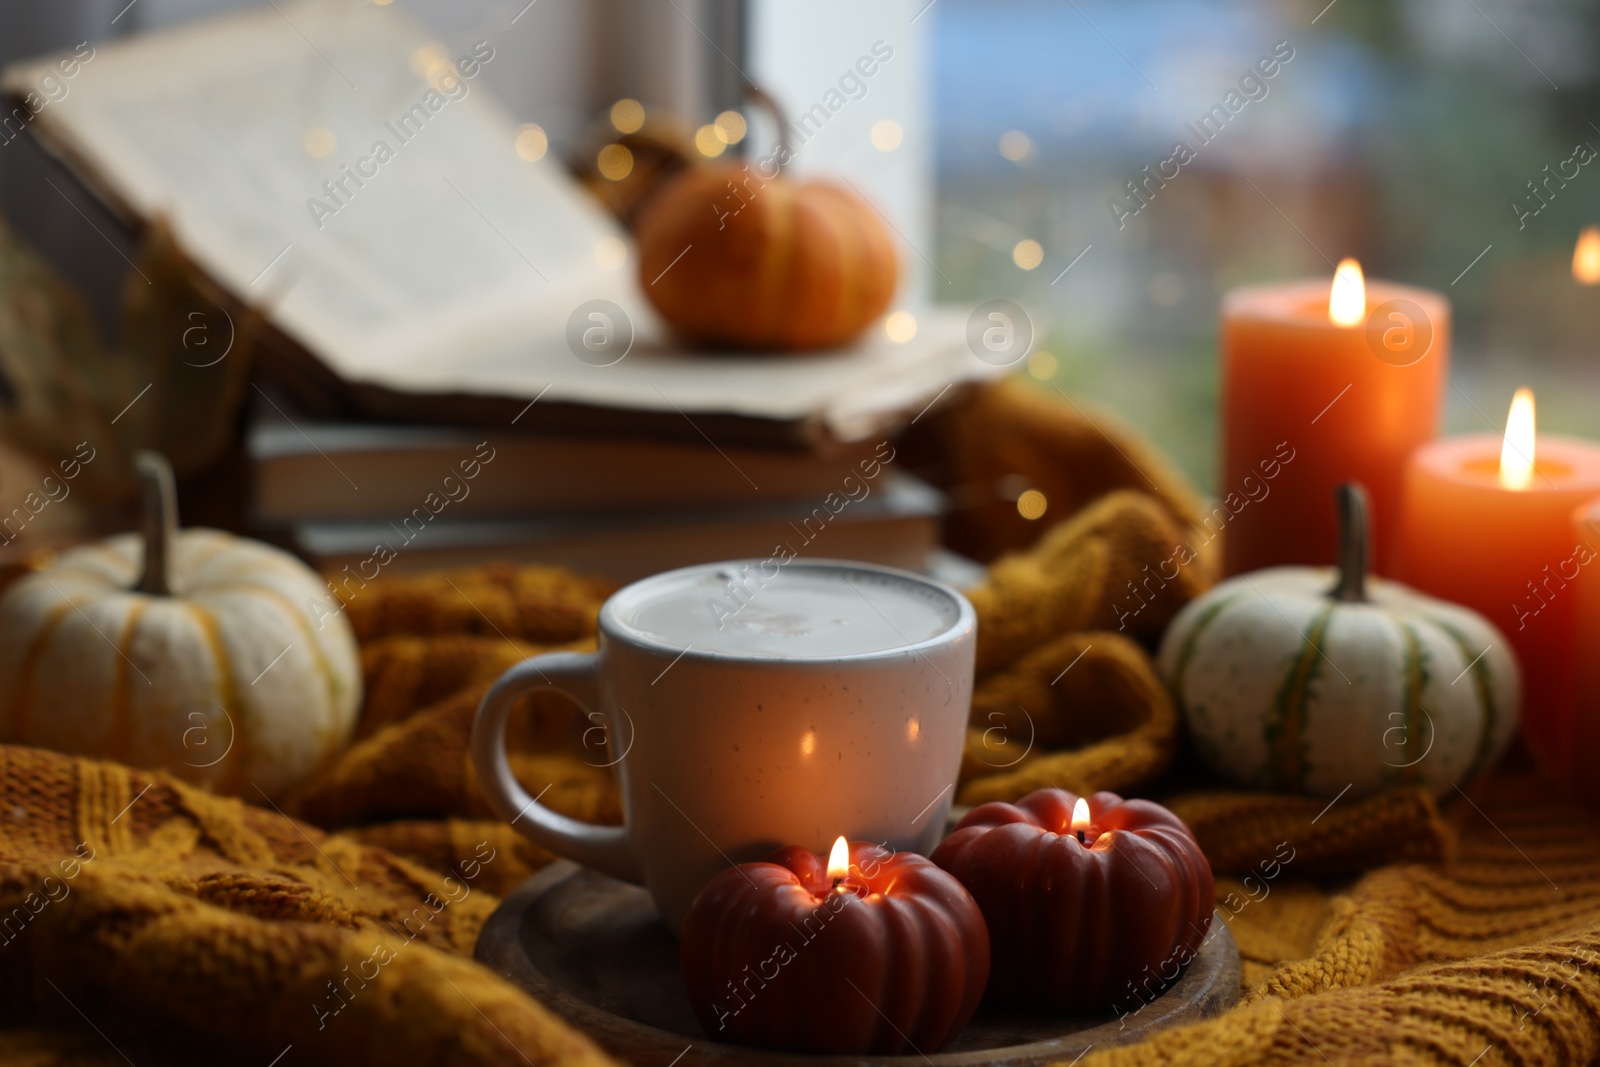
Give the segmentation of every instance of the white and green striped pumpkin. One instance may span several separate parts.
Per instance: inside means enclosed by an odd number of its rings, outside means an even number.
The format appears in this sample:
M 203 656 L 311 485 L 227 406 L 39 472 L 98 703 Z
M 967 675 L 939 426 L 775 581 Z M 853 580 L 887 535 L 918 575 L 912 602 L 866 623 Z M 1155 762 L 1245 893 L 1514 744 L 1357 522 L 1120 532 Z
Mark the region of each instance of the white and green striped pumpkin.
M 0 739 L 167 771 L 192 782 L 257 800 L 282 794 L 349 743 L 362 697 L 359 654 L 350 625 L 323 581 L 300 561 L 270 546 L 211 529 L 178 530 L 171 469 L 158 454 L 136 456 L 145 489 L 144 534 L 127 534 L 64 552 L 56 564 L 15 581 L 0 598 Z
M 1202 760 L 1224 776 L 1246 786 L 1335 797 L 1346 789 L 1356 797 L 1399 784 L 1421 784 L 1441 792 L 1487 768 L 1505 749 L 1515 730 L 1520 694 L 1518 667 L 1506 639 L 1492 624 L 1470 610 L 1434 599 L 1398 583 L 1366 578 L 1365 498 L 1358 486 L 1343 486 L 1338 493 L 1342 519 L 1340 568 L 1277 567 L 1231 578 L 1184 607 L 1166 632 L 1157 658 Z

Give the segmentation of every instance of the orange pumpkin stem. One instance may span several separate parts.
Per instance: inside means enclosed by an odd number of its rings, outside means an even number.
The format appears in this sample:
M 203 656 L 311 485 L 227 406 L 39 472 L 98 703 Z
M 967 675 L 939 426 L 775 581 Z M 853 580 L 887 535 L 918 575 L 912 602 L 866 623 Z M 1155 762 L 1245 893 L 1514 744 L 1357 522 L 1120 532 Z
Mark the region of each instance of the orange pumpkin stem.
M 142 501 L 141 528 L 145 546 L 143 568 L 136 587 L 139 592 L 155 596 L 170 596 L 173 592 L 171 578 L 171 552 L 177 535 L 177 503 L 174 478 L 169 461 L 158 452 L 140 451 L 134 455 L 134 464 L 141 482 Z
M 1328 596 L 1343 602 L 1361 602 L 1366 600 L 1365 585 L 1368 565 L 1369 535 L 1367 490 L 1358 482 L 1349 482 L 1336 487 L 1335 495 L 1339 515 L 1338 580 Z

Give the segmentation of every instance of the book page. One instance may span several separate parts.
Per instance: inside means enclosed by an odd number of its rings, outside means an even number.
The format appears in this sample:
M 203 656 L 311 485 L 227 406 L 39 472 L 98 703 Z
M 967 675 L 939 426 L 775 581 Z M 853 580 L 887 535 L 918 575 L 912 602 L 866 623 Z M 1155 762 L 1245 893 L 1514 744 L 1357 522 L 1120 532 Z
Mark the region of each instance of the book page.
M 883 406 L 905 406 L 959 381 L 1004 373 L 966 351 L 960 316 L 924 316 L 915 339 L 897 344 L 875 329 L 853 350 L 796 357 L 700 355 L 673 346 L 643 298 L 629 238 L 550 155 L 531 163 L 515 153 L 516 124 L 488 91 L 481 69 L 495 62 L 494 34 L 447 52 L 401 12 L 359 0 L 307 0 L 264 6 L 105 46 L 76 73 L 68 96 L 42 110 L 32 126 L 87 182 L 142 219 L 165 213 L 195 261 L 241 300 L 267 306 L 275 324 L 345 381 L 422 394 L 474 393 L 643 409 L 720 412 L 783 420 L 819 419 L 844 440 L 872 431 Z M 598 299 L 621 306 L 635 337 L 624 358 L 605 366 L 575 356 L 568 325 L 583 303 Z M 4 86 L 13 96 L 34 83 L 47 61 L 7 68 Z

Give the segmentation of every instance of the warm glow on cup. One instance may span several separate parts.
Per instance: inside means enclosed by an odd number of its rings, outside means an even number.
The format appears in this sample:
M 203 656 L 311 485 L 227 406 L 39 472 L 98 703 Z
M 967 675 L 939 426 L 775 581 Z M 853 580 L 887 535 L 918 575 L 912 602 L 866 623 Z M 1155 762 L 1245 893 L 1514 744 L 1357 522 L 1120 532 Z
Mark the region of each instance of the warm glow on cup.
M 1399 578 L 1425 592 L 1479 611 L 1506 634 L 1520 660 L 1524 682 L 1522 735 L 1546 771 L 1563 780 L 1576 753 L 1572 747 L 1572 672 L 1580 548 L 1573 531 L 1573 510 L 1600 495 L 1600 443 L 1535 433 L 1533 394 L 1524 388 L 1513 399 L 1504 435 L 1478 434 L 1443 439 L 1421 447 L 1407 464 L 1399 540 Z

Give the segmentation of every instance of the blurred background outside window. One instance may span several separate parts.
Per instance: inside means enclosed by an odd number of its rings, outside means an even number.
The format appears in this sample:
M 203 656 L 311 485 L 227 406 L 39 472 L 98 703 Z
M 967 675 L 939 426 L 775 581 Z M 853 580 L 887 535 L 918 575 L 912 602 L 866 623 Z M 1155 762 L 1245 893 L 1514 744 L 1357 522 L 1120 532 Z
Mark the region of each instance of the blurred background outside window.
M 1570 0 L 967 0 L 843 3 L 536 0 L 535 4 L 396 0 L 454 49 L 493 31 L 506 56 L 485 76 L 529 132 L 525 148 L 570 156 L 623 97 L 704 125 L 735 104 L 742 70 L 798 115 L 824 96 L 877 40 L 893 48 L 893 59 L 863 84 L 800 151 L 795 170 L 843 173 L 877 203 L 909 246 L 903 308 L 1011 297 L 1030 311 L 1042 336 L 1026 366 L 1032 378 L 1106 402 L 1164 446 L 1204 487 L 1215 487 L 1216 313 L 1219 295 L 1242 282 L 1324 274 L 1352 254 L 1370 274 L 1446 291 L 1455 306 L 1454 371 L 1445 430 L 1497 429 L 1512 388 L 1531 384 L 1541 397 L 1541 428 L 1593 435 L 1600 420 L 1595 352 L 1600 303 L 1570 276 L 1575 237 L 1598 216 L 1600 125 L 1600 5 Z M 8 218 L 89 291 L 105 325 L 126 268 L 87 227 L 100 224 L 133 251 L 92 203 L 70 203 L 49 189 L 37 153 L 20 138 L 0 149 L 0 185 Z M 54 4 L 5 0 L 0 61 L 150 29 L 241 5 L 207 0 L 99 0 Z M 754 117 L 747 132 L 709 144 L 717 153 L 771 141 L 771 126 Z

